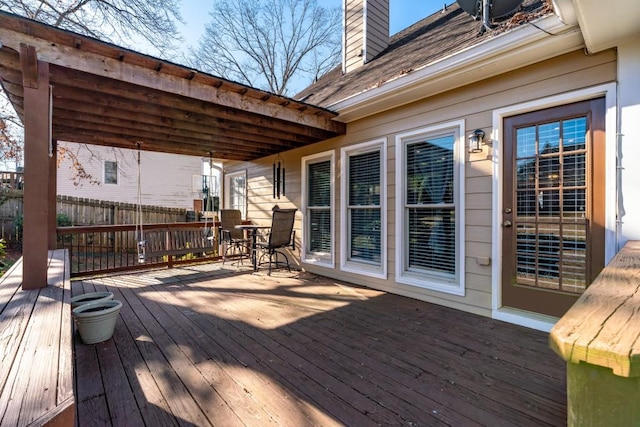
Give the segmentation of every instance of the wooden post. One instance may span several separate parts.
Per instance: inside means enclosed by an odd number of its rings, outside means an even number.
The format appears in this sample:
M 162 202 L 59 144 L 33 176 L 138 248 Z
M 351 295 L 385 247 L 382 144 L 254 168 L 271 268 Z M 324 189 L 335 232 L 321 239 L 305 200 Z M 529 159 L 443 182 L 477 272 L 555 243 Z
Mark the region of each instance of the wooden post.
M 629 241 L 601 272 L 596 279 L 550 331 L 550 344 L 553 350 L 567 362 L 567 421 L 569 427 L 618 426 L 640 426 L 640 324 L 640 241 Z
M 567 419 L 568 426 L 579 427 L 586 426 L 640 426 L 640 406 L 638 400 L 640 385 L 640 377 L 624 377 L 613 374 L 611 369 L 583 362 L 578 363 L 567 362 L 567 406 L 568 410 Z
M 23 266 L 23 289 L 35 289 L 47 286 L 47 273 L 50 218 L 49 214 L 50 198 L 50 187 L 49 183 L 51 163 L 49 156 L 50 131 L 49 98 L 49 64 L 36 59 L 35 47 L 22 44 L 20 54 L 23 72 L 24 96 L 24 133 L 25 137 L 24 170 L 25 187 L 24 194 Z
M 57 141 L 51 141 L 49 157 L 49 167 L 48 190 L 48 212 L 49 218 L 48 225 L 48 249 L 53 250 L 57 248 L 57 196 Z

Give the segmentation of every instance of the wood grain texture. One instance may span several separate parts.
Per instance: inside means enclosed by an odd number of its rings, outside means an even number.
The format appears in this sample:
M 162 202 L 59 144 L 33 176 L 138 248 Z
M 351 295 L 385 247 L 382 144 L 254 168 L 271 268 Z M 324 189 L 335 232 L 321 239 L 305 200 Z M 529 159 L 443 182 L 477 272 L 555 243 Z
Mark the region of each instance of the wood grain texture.
M 0 426 L 51 425 L 73 425 L 74 404 L 72 345 L 72 333 L 70 307 L 69 259 L 66 250 L 49 251 L 47 277 L 48 283 L 47 287 L 31 290 L 22 290 L 19 285 L 22 280 L 22 266 L 20 262 L 5 275 L 0 283 L 0 394 Z
M 623 248 L 606 267 L 567 313 L 558 322 L 551 331 L 550 345 L 565 361 L 575 363 L 585 362 L 595 365 L 612 369 L 614 374 L 625 377 L 640 377 L 640 241 L 630 241 Z
M 118 357 L 102 358 L 100 371 L 123 370 L 129 384 L 119 386 L 132 392 L 143 423 L 168 425 L 190 423 L 198 425 L 296 426 L 373 425 L 563 425 L 566 415 L 565 372 L 563 363 L 548 348 L 546 334 L 457 311 L 307 273 L 277 273 L 270 277 L 216 264 L 202 265 L 86 279 L 75 290 L 109 290 L 124 303 L 109 352 L 117 351 Z M 85 371 L 76 378 L 86 393 L 77 398 L 88 403 L 104 398 L 106 409 L 123 405 L 122 394 L 108 384 L 104 377 Z M 79 425 L 86 423 L 86 412 L 78 412 Z M 105 425 L 118 425 L 114 412 Z M 77 341 L 75 350 L 84 352 L 87 346 Z

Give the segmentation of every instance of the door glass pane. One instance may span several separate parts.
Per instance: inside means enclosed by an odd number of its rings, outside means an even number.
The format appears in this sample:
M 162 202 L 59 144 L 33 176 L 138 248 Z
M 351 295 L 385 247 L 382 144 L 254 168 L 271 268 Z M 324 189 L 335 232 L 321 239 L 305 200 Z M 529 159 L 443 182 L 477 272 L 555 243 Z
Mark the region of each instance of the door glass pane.
M 587 129 L 587 117 L 581 117 L 579 118 L 571 119 L 563 121 L 563 149 L 565 152 L 579 150 L 585 149 Z
M 585 189 L 573 189 L 563 191 L 563 219 L 567 221 L 579 219 L 584 219 L 586 214 L 586 206 Z
M 578 154 L 564 156 L 563 175 L 563 183 L 565 187 L 585 186 L 586 180 L 585 152 Z
M 536 126 L 521 128 L 516 130 L 516 136 L 517 158 L 520 159 L 528 157 L 536 156 Z
M 516 164 L 516 173 L 517 189 L 535 189 L 536 169 L 536 164 L 535 159 L 528 159 L 524 160 L 518 160 Z
M 551 122 L 553 123 L 543 124 L 538 127 L 539 139 L 539 150 L 540 154 L 544 154 L 555 153 L 559 151 L 560 147 L 560 122 Z
M 585 217 L 587 211 L 586 188 L 587 167 L 586 162 L 586 116 L 526 127 L 516 131 L 517 141 L 515 180 L 516 188 L 516 210 L 515 214 L 516 242 L 516 282 L 521 285 L 571 292 L 582 292 L 585 287 L 587 267 L 585 261 L 586 257 L 587 225 Z

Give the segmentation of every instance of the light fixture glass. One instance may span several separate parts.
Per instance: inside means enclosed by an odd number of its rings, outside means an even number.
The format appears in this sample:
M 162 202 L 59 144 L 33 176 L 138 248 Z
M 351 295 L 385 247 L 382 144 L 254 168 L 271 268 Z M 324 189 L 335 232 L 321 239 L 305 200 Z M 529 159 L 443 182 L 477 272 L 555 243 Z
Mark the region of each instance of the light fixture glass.
M 469 137 L 469 153 L 477 153 L 482 152 L 482 146 L 485 133 L 482 129 L 475 129 Z

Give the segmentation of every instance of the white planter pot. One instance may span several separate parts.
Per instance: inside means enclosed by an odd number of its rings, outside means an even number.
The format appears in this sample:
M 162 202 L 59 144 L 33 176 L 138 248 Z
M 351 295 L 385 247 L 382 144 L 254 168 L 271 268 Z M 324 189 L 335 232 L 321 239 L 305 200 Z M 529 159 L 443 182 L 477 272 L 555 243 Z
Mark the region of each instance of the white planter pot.
M 70 299 L 71 303 L 72 309 L 77 307 L 83 304 L 94 302 L 100 302 L 114 299 L 113 298 L 113 292 L 90 292 L 92 293 L 87 293 L 75 296 Z
M 84 343 L 87 344 L 93 344 L 108 340 L 112 337 L 119 312 L 122 306 L 122 302 L 115 300 L 109 300 L 105 301 L 87 303 L 79 306 L 72 310 L 72 314 L 75 320 L 76 326 Z

